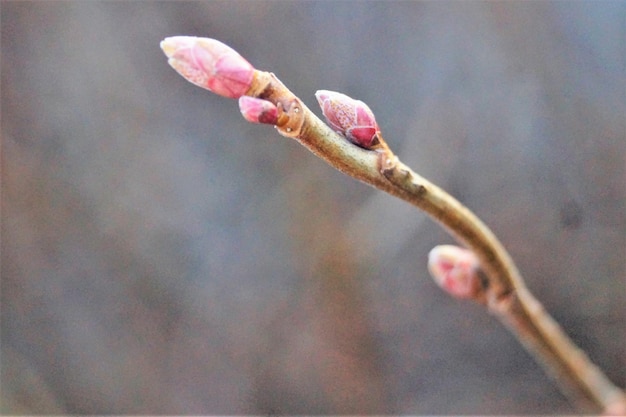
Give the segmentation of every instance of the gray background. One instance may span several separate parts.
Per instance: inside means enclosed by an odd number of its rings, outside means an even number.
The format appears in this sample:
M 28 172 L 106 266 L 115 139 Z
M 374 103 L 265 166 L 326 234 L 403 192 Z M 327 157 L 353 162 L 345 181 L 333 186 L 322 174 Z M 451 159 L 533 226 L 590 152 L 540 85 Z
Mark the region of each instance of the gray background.
M 234 47 L 257 68 L 273 71 L 319 115 L 314 93 L 317 89 L 337 90 L 367 102 L 374 112 L 387 140 L 403 161 L 459 198 L 488 223 L 511 252 L 531 288 L 570 335 L 617 384 L 625 386 L 626 131 L 625 52 L 626 3 L 620 2 L 230 2 L 1 2 L 2 84 L 1 412 L 9 413 L 188 414 L 296 413 L 509 414 L 570 413 L 575 411 L 512 336 L 478 306 L 450 299 L 436 287 L 426 272 L 426 256 L 432 246 L 452 240 L 436 225 L 411 207 L 336 172 L 296 143 L 277 135 L 271 127 L 247 124 L 241 117 L 235 102 L 190 85 L 169 67 L 158 45 L 163 37 L 181 34 L 214 37 Z

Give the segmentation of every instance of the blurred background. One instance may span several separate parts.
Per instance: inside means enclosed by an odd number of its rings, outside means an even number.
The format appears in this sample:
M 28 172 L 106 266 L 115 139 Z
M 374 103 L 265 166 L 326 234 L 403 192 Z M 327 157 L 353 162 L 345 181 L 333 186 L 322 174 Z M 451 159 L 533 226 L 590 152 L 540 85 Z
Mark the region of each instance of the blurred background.
M 410 206 L 335 171 L 298 144 L 280 136 L 270 127 L 245 123 L 235 102 L 190 85 L 169 67 L 158 43 L 166 36 L 183 35 L 214 37 L 235 48 L 257 68 L 272 71 L 320 116 L 314 96 L 316 89 L 336 90 L 366 102 L 372 108 L 391 148 L 418 172 L 448 190 L 483 218 L 509 249 L 532 290 L 564 328 L 617 385 L 626 386 L 626 279 L 626 89 L 626 2 L 301 2 L 281 1 L 147 2 L 1 2 L 2 209 L 1 286 L 1 411 L 14 414 L 568 414 L 576 411 L 511 335 L 479 306 L 451 299 L 436 287 L 426 271 L 427 253 L 434 245 L 453 242 L 443 230 Z

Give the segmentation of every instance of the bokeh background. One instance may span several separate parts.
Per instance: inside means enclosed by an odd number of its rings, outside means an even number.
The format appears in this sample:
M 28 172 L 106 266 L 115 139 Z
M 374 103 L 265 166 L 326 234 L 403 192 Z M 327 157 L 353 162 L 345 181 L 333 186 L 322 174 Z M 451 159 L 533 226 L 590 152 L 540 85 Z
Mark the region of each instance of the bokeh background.
M 1 2 L 2 205 L 1 210 L 1 400 L 3 413 L 79 414 L 562 414 L 576 412 L 515 339 L 479 306 L 450 299 L 435 286 L 426 270 L 427 253 L 434 245 L 453 242 L 443 230 L 413 208 L 333 170 L 296 143 L 278 135 L 271 127 L 246 124 L 235 103 L 189 84 L 169 67 L 158 43 L 168 35 L 212 36 L 234 47 L 257 68 L 273 71 L 319 115 L 314 93 L 318 89 L 337 90 L 367 102 L 374 111 L 388 141 L 401 159 L 460 199 L 488 223 L 514 256 L 530 287 L 569 334 L 620 387 L 626 385 L 625 312 L 626 206 L 626 2 L 385 2 L 216 1 L 212 2 Z

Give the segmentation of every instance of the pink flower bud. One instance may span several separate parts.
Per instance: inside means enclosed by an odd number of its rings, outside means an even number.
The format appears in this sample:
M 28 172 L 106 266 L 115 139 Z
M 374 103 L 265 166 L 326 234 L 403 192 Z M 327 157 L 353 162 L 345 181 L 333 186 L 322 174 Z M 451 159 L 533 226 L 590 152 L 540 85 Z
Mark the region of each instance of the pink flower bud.
M 603 413 L 604 416 L 626 416 L 626 400 L 623 396 L 619 396 L 612 401 L 606 408 Z
M 278 121 L 278 108 L 272 103 L 266 100 L 247 96 L 243 96 L 239 98 L 239 107 L 242 114 L 245 119 L 250 122 L 276 125 Z
M 355 100 L 343 94 L 326 90 L 320 90 L 316 92 L 316 97 L 324 115 L 331 128 L 338 133 L 342 135 L 355 144 L 368 150 L 379 142 L 378 136 L 379 128 L 375 120 L 373 113 L 365 103 L 359 100 Z
M 164 39 L 160 45 L 165 54 L 169 58 L 168 63 L 181 75 L 186 79 L 196 85 L 208 89 L 217 94 L 231 98 L 238 98 L 246 93 L 252 84 L 254 72 L 254 67 L 234 50 L 228 46 L 214 39 L 185 36 L 175 36 Z
M 429 270 L 435 281 L 439 286 L 451 295 L 458 298 L 475 298 L 482 288 L 480 278 L 478 274 L 479 263 L 475 255 L 471 251 L 456 246 L 448 245 L 441 245 L 432 249 L 429 254 L 428 265 Z

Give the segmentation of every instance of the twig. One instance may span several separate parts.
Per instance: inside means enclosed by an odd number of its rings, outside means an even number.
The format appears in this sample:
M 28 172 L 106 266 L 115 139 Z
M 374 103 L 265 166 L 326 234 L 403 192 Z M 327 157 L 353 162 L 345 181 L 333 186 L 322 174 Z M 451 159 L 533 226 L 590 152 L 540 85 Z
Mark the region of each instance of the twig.
M 565 393 L 582 408 L 597 412 L 618 412 L 626 407 L 626 397 L 623 391 L 614 385 L 565 334 L 526 287 L 518 270 L 510 256 L 495 236 L 480 219 L 448 193 L 414 172 L 392 153 L 378 132 L 374 145 L 367 150 L 348 141 L 345 135 L 338 134 L 310 111 L 274 74 L 253 69 L 241 64 L 247 71 L 243 76 L 236 72 L 234 77 L 238 84 L 242 79 L 245 88 L 236 85 L 237 93 L 228 88 L 225 93 L 218 91 L 208 82 L 203 85 L 195 79 L 190 81 L 223 95 L 235 98 L 242 96 L 252 97 L 272 104 L 268 106 L 261 105 L 261 113 L 247 112 L 242 105 L 243 114 L 248 120 L 274 124 L 281 135 L 294 139 L 341 172 L 406 201 L 424 211 L 441 224 L 457 239 L 475 254 L 487 281 L 483 292 L 474 299 L 480 302 L 508 328 L 558 382 Z M 162 47 L 170 59 L 170 64 L 188 79 L 189 61 L 189 53 L 175 56 L 173 44 L 165 40 Z M 211 75 L 223 84 L 231 81 L 229 69 L 222 71 L 218 61 Z

